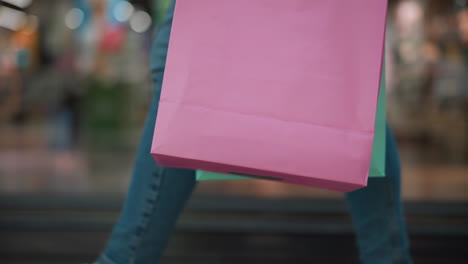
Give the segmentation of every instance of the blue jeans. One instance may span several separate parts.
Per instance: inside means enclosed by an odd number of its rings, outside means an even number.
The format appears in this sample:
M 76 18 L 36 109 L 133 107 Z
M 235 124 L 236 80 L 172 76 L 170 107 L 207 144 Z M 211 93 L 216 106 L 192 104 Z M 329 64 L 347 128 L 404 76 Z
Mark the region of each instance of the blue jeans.
M 98 264 L 137 264 L 158 263 L 179 215 L 195 187 L 195 178 L 194 171 L 162 167 L 157 165 L 150 154 L 150 150 L 160 94 L 172 21 L 174 5 L 174 1 L 169 8 L 167 16 L 153 45 L 152 66 L 153 80 L 156 86 L 156 92 L 146 122 L 144 130 L 138 150 L 128 194 L 119 220 L 114 228 L 106 248 L 98 260 Z M 362 263 L 369 264 L 411 263 L 409 252 L 409 244 L 403 214 L 400 190 L 400 169 L 396 144 L 390 130 L 388 130 L 387 145 L 387 177 L 369 179 L 368 187 L 351 193 L 346 194 L 356 232 Z

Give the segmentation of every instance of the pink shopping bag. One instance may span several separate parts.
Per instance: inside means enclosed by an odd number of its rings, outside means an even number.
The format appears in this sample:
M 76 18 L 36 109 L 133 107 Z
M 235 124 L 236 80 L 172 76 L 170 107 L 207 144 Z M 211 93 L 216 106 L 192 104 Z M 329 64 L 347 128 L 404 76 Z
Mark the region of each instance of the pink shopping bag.
M 177 0 L 161 97 L 152 148 L 152 153 L 159 164 L 165 166 L 277 178 L 285 182 L 342 191 L 350 191 L 366 185 L 369 171 L 382 60 L 387 0 L 311 0 Z

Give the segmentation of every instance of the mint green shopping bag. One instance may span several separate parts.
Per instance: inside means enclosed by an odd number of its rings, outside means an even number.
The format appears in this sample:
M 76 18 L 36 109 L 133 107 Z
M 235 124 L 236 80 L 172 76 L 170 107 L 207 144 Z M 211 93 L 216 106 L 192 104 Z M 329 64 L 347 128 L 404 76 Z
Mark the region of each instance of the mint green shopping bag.
M 375 134 L 373 144 L 371 163 L 369 174 L 369 177 L 385 177 L 385 163 L 386 141 L 386 84 L 385 67 L 383 67 L 380 88 L 376 114 L 375 129 Z M 196 177 L 198 181 L 223 180 L 241 180 L 254 179 L 256 178 L 230 174 L 224 174 L 198 170 L 196 173 Z
M 369 177 L 384 177 L 385 175 L 386 146 L 386 84 L 385 65 L 382 71 L 382 75 L 380 88 L 377 109 L 375 127 L 375 133 L 372 152 L 371 165 L 369 173 Z

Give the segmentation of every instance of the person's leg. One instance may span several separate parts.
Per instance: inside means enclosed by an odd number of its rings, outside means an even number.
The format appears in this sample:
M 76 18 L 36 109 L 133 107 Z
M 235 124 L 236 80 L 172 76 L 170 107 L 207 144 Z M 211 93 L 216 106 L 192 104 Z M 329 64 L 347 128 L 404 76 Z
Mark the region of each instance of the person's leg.
M 386 178 L 369 178 L 368 187 L 346 194 L 347 201 L 351 212 L 356 232 L 357 241 L 360 253 L 361 260 L 363 264 L 394 264 L 399 263 L 403 264 L 412 263 L 409 252 L 409 241 L 406 228 L 403 211 L 400 186 L 401 184 L 400 179 L 401 175 L 399 157 L 396 142 L 390 129 L 387 125 L 386 160 Z
M 160 89 L 162 81 L 171 26 L 174 3 L 172 3 L 166 19 L 153 45 L 152 64 L 153 78 L 157 89 L 146 121 L 144 130 L 138 150 L 128 194 L 119 220 L 114 228 L 105 250 L 98 261 L 99 264 L 133 264 L 157 263 L 167 243 L 176 221 L 195 185 L 194 171 L 169 168 L 158 166 L 150 154 L 150 150 L 160 94 Z

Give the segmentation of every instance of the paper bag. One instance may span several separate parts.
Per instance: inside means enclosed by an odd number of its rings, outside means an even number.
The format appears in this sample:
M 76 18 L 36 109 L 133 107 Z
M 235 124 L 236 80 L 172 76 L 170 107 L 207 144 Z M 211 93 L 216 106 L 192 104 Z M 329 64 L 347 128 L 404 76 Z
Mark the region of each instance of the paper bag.
M 279 178 L 285 182 L 348 192 L 366 185 L 370 164 L 383 50 L 387 0 L 325 1 L 281 0 L 177 0 L 176 7 L 152 149 L 152 153 L 158 163 L 164 166 L 248 175 Z

